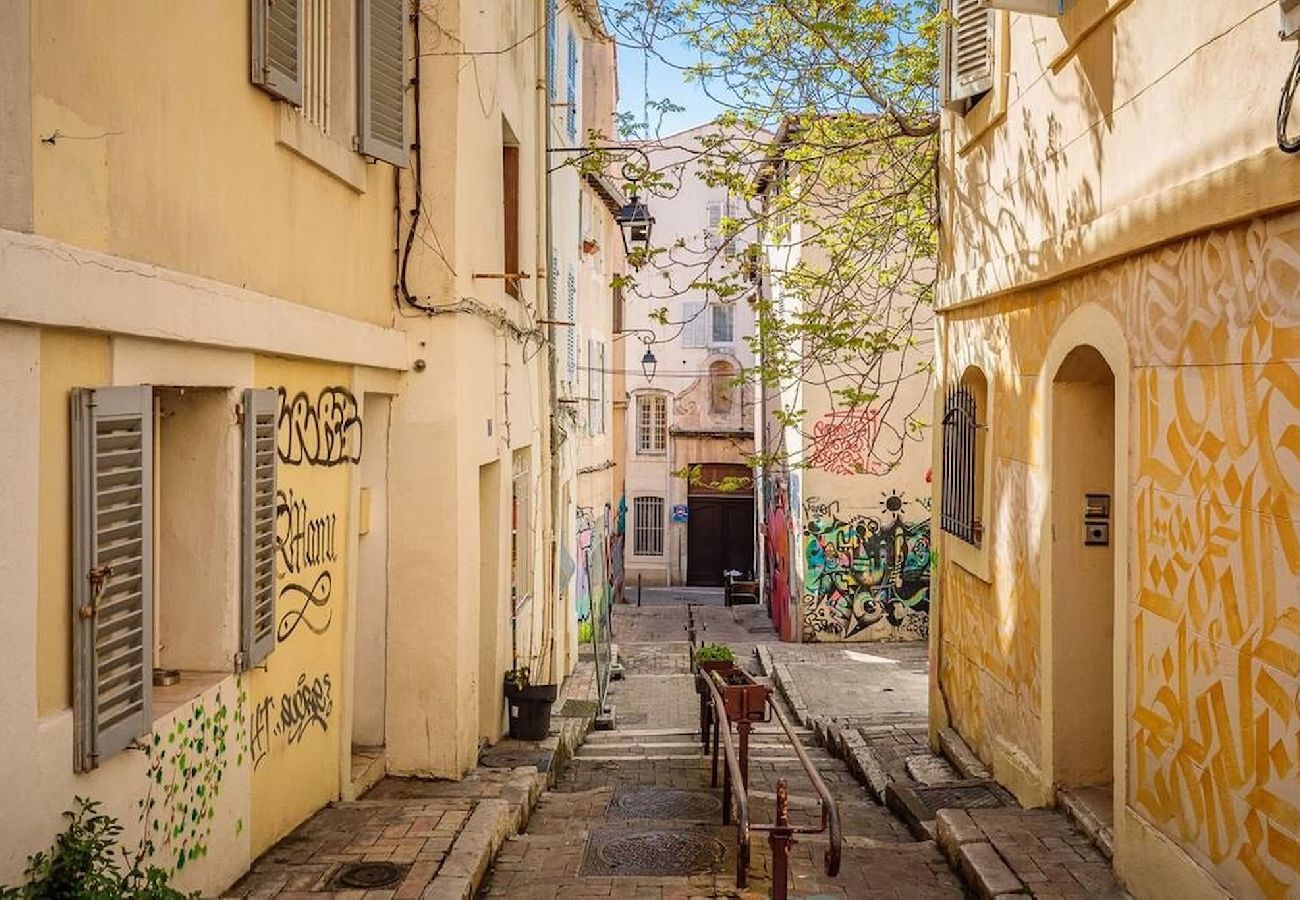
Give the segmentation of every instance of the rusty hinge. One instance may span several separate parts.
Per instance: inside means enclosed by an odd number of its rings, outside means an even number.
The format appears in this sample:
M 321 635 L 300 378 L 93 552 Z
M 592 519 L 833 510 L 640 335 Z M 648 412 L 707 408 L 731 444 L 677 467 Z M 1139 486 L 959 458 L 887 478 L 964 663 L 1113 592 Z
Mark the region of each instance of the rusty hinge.
M 108 580 L 113 574 L 113 567 L 105 565 L 93 568 L 87 573 L 91 588 L 91 604 L 83 605 L 79 610 L 79 617 L 84 620 L 94 617 L 98 611 L 98 600 Z

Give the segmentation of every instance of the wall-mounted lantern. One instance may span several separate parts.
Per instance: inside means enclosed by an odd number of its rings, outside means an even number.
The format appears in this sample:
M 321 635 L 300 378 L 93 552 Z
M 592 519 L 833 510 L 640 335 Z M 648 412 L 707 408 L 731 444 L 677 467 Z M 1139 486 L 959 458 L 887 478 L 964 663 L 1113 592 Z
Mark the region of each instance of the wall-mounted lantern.
M 620 226 L 626 251 L 630 254 L 638 250 L 645 251 L 650 247 L 651 234 L 654 221 L 646 205 L 637 195 L 633 194 L 626 205 L 622 207 L 616 217 L 616 221 Z
M 652 350 L 647 344 L 646 349 L 641 361 L 642 368 L 647 381 L 653 381 L 657 368 L 657 360 Z

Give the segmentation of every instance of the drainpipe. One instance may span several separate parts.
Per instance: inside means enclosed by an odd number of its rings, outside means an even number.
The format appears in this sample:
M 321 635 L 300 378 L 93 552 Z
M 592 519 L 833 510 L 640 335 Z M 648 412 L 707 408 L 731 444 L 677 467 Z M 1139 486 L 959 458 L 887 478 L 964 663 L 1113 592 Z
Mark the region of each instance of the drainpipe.
M 560 569 L 559 555 L 562 512 L 559 508 L 560 486 L 560 464 L 555 438 L 558 391 L 558 361 L 556 357 L 556 325 L 548 327 L 546 361 L 547 369 L 541 413 L 544 457 L 550 468 L 548 508 L 543 544 L 546 549 L 546 568 L 543 584 L 542 606 L 547 612 L 543 620 L 543 652 L 547 651 L 544 640 L 548 634 L 552 637 L 551 647 L 546 658 L 546 669 L 556 667 L 553 620 L 559 591 L 558 576 Z M 542 245 L 539 249 L 539 269 L 546 272 L 545 284 L 538 278 L 539 289 L 537 300 L 539 307 L 548 302 L 555 273 L 551 269 L 554 241 L 552 213 L 553 174 L 549 172 L 552 143 L 548 77 L 550 63 L 551 43 L 545 39 L 545 30 L 549 28 L 546 0 L 535 0 L 536 21 L 541 23 L 543 53 L 534 55 L 537 62 L 535 94 L 543 140 L 538 167 L 537 220 L 544 223 L 539 235 Z M 543 307 L 539 318 L 549 318 L 552 310 Z

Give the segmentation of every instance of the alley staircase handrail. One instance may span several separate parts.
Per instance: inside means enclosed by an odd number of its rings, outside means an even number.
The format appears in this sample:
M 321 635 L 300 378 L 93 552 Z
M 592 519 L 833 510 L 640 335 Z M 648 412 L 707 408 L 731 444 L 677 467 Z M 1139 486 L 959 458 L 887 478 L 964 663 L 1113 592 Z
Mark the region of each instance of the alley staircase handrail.
M 748 865 L 750 856 L 750 829 L 747 787 L 732 740 L 724 702 L 715 680 L 719 676 L 715 673 L 707 673 L 704 679 L 711 694 L 715 735 L 720 738 L 729 776 L 728 796 L 724 797 L 724 803 L 730 804 L 732 799 L 736 799 L 738 838 L 736 887 L 744 888 L 747 884 Z

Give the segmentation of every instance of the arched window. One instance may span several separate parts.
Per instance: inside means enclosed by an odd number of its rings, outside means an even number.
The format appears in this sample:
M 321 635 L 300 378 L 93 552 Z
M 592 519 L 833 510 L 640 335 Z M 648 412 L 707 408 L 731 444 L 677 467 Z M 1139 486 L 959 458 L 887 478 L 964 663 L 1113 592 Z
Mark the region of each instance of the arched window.
M 710 412 L 715 415 L 728 415 L 732 412 L 734 404 L 733 392 L 735 388 L 736 370 L 729 362 L 719 360 L 712 363 L 709 367 Z
M 941 504 L 941 526 L 943 530 L 974 546 L 981 546 L 983 539 L 984 470 L 988 428 L 987 417 L 987 379 L 979 369 L 970 366 L 963 374 L 961 380 L 950 388 L 944 402 Z

